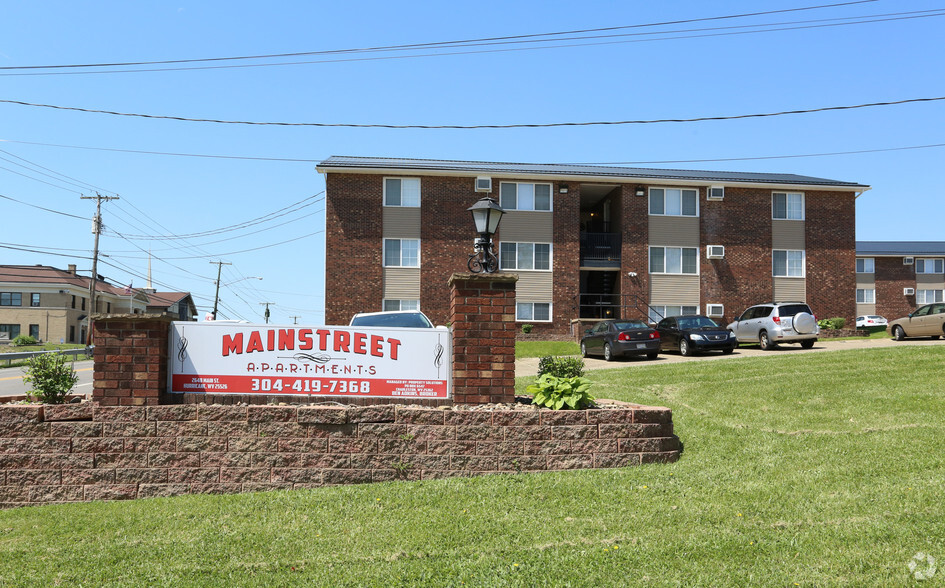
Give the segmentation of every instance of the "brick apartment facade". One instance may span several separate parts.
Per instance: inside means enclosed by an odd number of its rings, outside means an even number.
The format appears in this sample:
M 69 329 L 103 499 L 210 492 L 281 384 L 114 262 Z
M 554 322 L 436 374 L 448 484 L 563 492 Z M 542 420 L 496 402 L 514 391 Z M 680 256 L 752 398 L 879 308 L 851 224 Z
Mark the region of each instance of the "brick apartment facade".
M 568 334 L 572 320 L 611 317 L 654 319 L 683 312 L 708 314 L 724 325 L 750 305 L 773 300 L 807 300 L 819 317 L 855 317 L 855 197 L 870 186 L 798 175 L 745 173 L 348 157 L 331 157 L 316 166 L 326 177 L 326 323 L 345 325 L 356 312 L 418 307 L 437 324 L 445 322 L 449 308 L 447 280 L 453 272 L 464 272 L 476 236 L 468 208 L 483 196 L 493 197 L 506 209 L 495 240 L 503 271 L 517 274 L 517 321 L 534 325 L 534 332 Z M 476 192 L 476 178 L 491 178 L 491 192 Z
M 856 272 L 857 315 L 880 315 L 890 320 L 905 316 L 919 306 L 929 303 L 945 301 L 945 242 L 891 241 L 887 242 L 861 241 L 857 243 Z

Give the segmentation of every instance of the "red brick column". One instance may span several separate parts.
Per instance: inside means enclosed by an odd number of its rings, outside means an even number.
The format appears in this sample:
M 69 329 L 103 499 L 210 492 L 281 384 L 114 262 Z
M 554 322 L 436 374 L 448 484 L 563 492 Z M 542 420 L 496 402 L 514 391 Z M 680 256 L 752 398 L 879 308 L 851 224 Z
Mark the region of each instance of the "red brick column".
M 159 315 L 93 315 L 94 373 L 92 400 L 103 406 L 130 406 L 159 405 L 167 389 L 169 328 L 172 318 Z
M 453 334 L 453 399 L 456 404 L 499 403 L 514 401 L 515 353 L 516 328 L 515 317 L 515 289 L 516 275 L 455 273 L 450 277 L 450 318 Z

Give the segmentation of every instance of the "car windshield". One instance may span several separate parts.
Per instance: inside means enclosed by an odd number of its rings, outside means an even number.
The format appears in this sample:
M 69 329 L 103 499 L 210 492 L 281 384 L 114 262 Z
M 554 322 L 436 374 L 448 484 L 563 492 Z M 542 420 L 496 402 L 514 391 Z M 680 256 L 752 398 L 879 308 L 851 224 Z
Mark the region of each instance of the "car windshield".
M 625 330 L 643 328 L 647 328 L 647 324 L 642 321 L 636 320 L 630 320 L 626 321 L 622 321 L 613 323 L 617 330 Z
M 711 328 L 718 328 L 718 324 L 708 317 L 686 317 L 678 319 L 680 329 L 686 330 L 688 329 Z
M 391 313 L 389 314 L 372 314 L 356 316 L 351 320 L 350 326 L 400 327 L 401 328 L 432 328 L 433 326 L 423 314 L 417 313 Z
M 804 304 L 787 304 L 779 307 L 779 316 L 784 317 L 791 316 L 800 313 L 805 313 L 812 314 L 808 305 Z

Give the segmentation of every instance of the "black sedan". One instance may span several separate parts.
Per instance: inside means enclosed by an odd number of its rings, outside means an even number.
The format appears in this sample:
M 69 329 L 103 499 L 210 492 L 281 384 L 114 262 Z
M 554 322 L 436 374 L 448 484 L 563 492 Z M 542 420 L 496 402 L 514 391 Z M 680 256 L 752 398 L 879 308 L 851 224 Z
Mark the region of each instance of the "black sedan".
M 646 355 L 647 359 L 656 359 L 660 348 L 660 335 L 641 320 L 630 320 L 610 319 L 602 321 L 587 331 L 581 341 L 581 353 L 583 358 L 589 355 L 602 355 L 607 362 L 621 356 Z
M 737 338 L 725 328 L 720 326 L 708 317 L 700 315 L 683 315 L 664 318 L 657 325 L 657 330 L 660 336 L 661 350 L 678 350 L 681 355 L 689 356 L 702 351 L 719 350 L 726 354 L 731 354 L 737 346 Z

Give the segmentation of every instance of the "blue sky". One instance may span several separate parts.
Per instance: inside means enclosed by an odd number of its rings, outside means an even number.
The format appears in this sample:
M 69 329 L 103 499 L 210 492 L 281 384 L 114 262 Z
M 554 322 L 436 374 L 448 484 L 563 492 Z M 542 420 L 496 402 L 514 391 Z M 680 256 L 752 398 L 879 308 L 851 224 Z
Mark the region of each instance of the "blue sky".
M 193 292 L 202 312 L 212 306 L 217 259 L 224 260 L 221 316 L 262 321 L 263 302 L 271 302 L 272 322 L 320 323 L 324 308 L 324 182 L 313 163 L 331 155 L 349 155 L 560 163 L 625 163 L 630 166 L 797 173 L 871 185 L 857 203 L 856 233 L 859 240 L 944 240 L 939 176 L 944 148 L 923 146 L 945 144 L 945 100 L 901 105 L 744 120 L 533 129 L 407 130 L 233 125 L 126 117 L 0 103 L 0 196 L 1 218 L 0 263 L 90 267 L 92 203 L 79 195 L 120 195 L 121 200 L 104 204 L 100 272 L 114 283 L 144 287 L 150 247 L 155 288 Z M 786 13 L 614 30 L 608 34 L 649 33 L 636 36 L 379 53 L 326 56 L 169 65 L 172 71 L 119 72 L 159 66 L 42 70 L 0 69 L 0 99 L 129 113 L 250 121 L 463 125 L 638 120 L 724 116 L 945 96 L 941 4 L 929 1 L 879 0 Z M 333 50 L 523 35 L 688 20 L 832 4 L 832 2 L 405 2 L 79 2 L 13 3 L 5 7 L 0 39 L 0 67 L 176 60 Z M 292 162 L 133 153 L 109 150 L 304 160 Z M 271 64 L 314 60 L 322 63 L 206 69 L 208 65 Z M 890 149 L 900 150 L 811 157 L 775 157 Z M 282 211 L 288 213 L 238 230 L 242 224 Z M 29 207 L 17 200 L 83 218 L 79 219 Z M 207 232 L 211 235 L 167 239 L 145 238 L 156 235 L 180 236 Z

